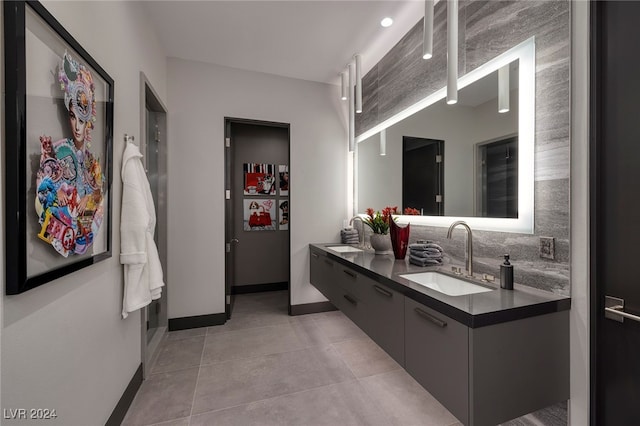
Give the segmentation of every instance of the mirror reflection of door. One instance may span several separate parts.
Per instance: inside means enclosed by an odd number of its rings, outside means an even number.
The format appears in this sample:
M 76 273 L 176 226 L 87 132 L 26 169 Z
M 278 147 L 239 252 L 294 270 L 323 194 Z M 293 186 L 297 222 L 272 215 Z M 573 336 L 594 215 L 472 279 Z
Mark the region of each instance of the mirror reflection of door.
M 478 183 L 476 216 L 499 218 L 518 218 L 518 137 L 512 137 L 493 142 L 478 145 Z
M 403 175 L 402 190 L 402 209 L 410 208 L 417 209 L 421 215 L 444 215 L 443 187 L 444 173 L 443 161 L 444 147 L 444 141 L 432 139 L 403 136 L 403 160 L 402 171 Z

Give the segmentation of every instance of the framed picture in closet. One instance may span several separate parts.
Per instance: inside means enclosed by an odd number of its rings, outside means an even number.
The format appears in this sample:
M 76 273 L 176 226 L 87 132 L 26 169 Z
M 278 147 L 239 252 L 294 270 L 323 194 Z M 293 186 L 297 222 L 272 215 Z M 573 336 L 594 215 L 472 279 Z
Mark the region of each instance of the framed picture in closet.
M 252 196 L 259 195 L 268 195 L 272 196 L 276 194 L 275 165 L 271 164 L 251 163 L 243 163 L 243 169 L 245 181 L 243 194 Z
M 243 227 L 244 231 L 276 231 L 276 199 L 243 199 Z
M 6 194 L 5 228 L 6 244 L 6 293 L 10 295 L 21 293 L 111 257 L 111 207 L 113 112 L 114 81 L 109 75 L 55 18 L 37 1 L 5 1 L 3 5 L 4 21 L 6 110 L 5 172 Z
M 285 197 L 289 195 L 289 174 L 288 165 L 279 165 L 279 194 L 281 197 Z

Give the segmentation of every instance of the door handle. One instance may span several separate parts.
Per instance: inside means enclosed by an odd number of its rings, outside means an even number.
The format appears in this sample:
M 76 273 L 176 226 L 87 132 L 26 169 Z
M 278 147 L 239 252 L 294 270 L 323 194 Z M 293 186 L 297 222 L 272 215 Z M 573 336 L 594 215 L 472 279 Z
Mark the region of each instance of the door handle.
M 225 251 L 228 253 L 232 252 L 231 251 L 231 244 L 235 242 L 235 243 L 239 243 L 239 240 L 235 238 L 234 238 L 229 241 L 231 242 L 226 243 L 225 246 Z
M 605 296 L 605 318 L 611 319 L 620 322 L 624 322 L 625 318 L 640 322 L 640 317 L 626 312 L 624 312 L 624 299 L 609 296 Z

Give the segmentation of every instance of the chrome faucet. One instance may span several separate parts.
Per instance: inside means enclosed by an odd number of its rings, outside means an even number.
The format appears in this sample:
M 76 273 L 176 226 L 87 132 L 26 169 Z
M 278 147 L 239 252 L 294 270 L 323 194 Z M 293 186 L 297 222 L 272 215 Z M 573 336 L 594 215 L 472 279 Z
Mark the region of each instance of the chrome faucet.
M 467 233 L 466 261 L 468 274 L 467 277 L 473 278 L 473 242 L 472 231 L 470 227 L 463 221 L 456 221 L 450 225 L 447 234 L 447 238 L 451 239 L 452 232 L 455 227 L 459 225 L 463 226 L 466 229 Z
M 352 226 L 355 220 L 359 220 L 361 224 L 361 230 L 358 235 L 359 239 L 358 247 L 362 248 L 364 245 L 364 222 L 362 218 L 360 216 L 356 215 L 356 216 L 352 217 L 349 222 L 349 225 Z M 358 229 L 354 227 L 356 230 Z

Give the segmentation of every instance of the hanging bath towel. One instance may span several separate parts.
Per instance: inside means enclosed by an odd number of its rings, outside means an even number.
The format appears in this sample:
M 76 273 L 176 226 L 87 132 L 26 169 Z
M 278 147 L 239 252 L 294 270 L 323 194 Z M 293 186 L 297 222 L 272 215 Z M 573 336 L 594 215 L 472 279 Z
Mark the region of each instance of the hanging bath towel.
M 156 220 L 155 210 L 149 183 L 141 160 L 142 156 L 137 146 L 127 141 L 122 164 L 122 174 L 123 188 L 120 233 L 121 231 L 121 246 L 120 261 L 124 266 L 124 288 L 122 317 L 126 318 L 129 313 L 148 305 L 152 300 L 159 299 L 164 285 L 162 269 L 154 239 Z

